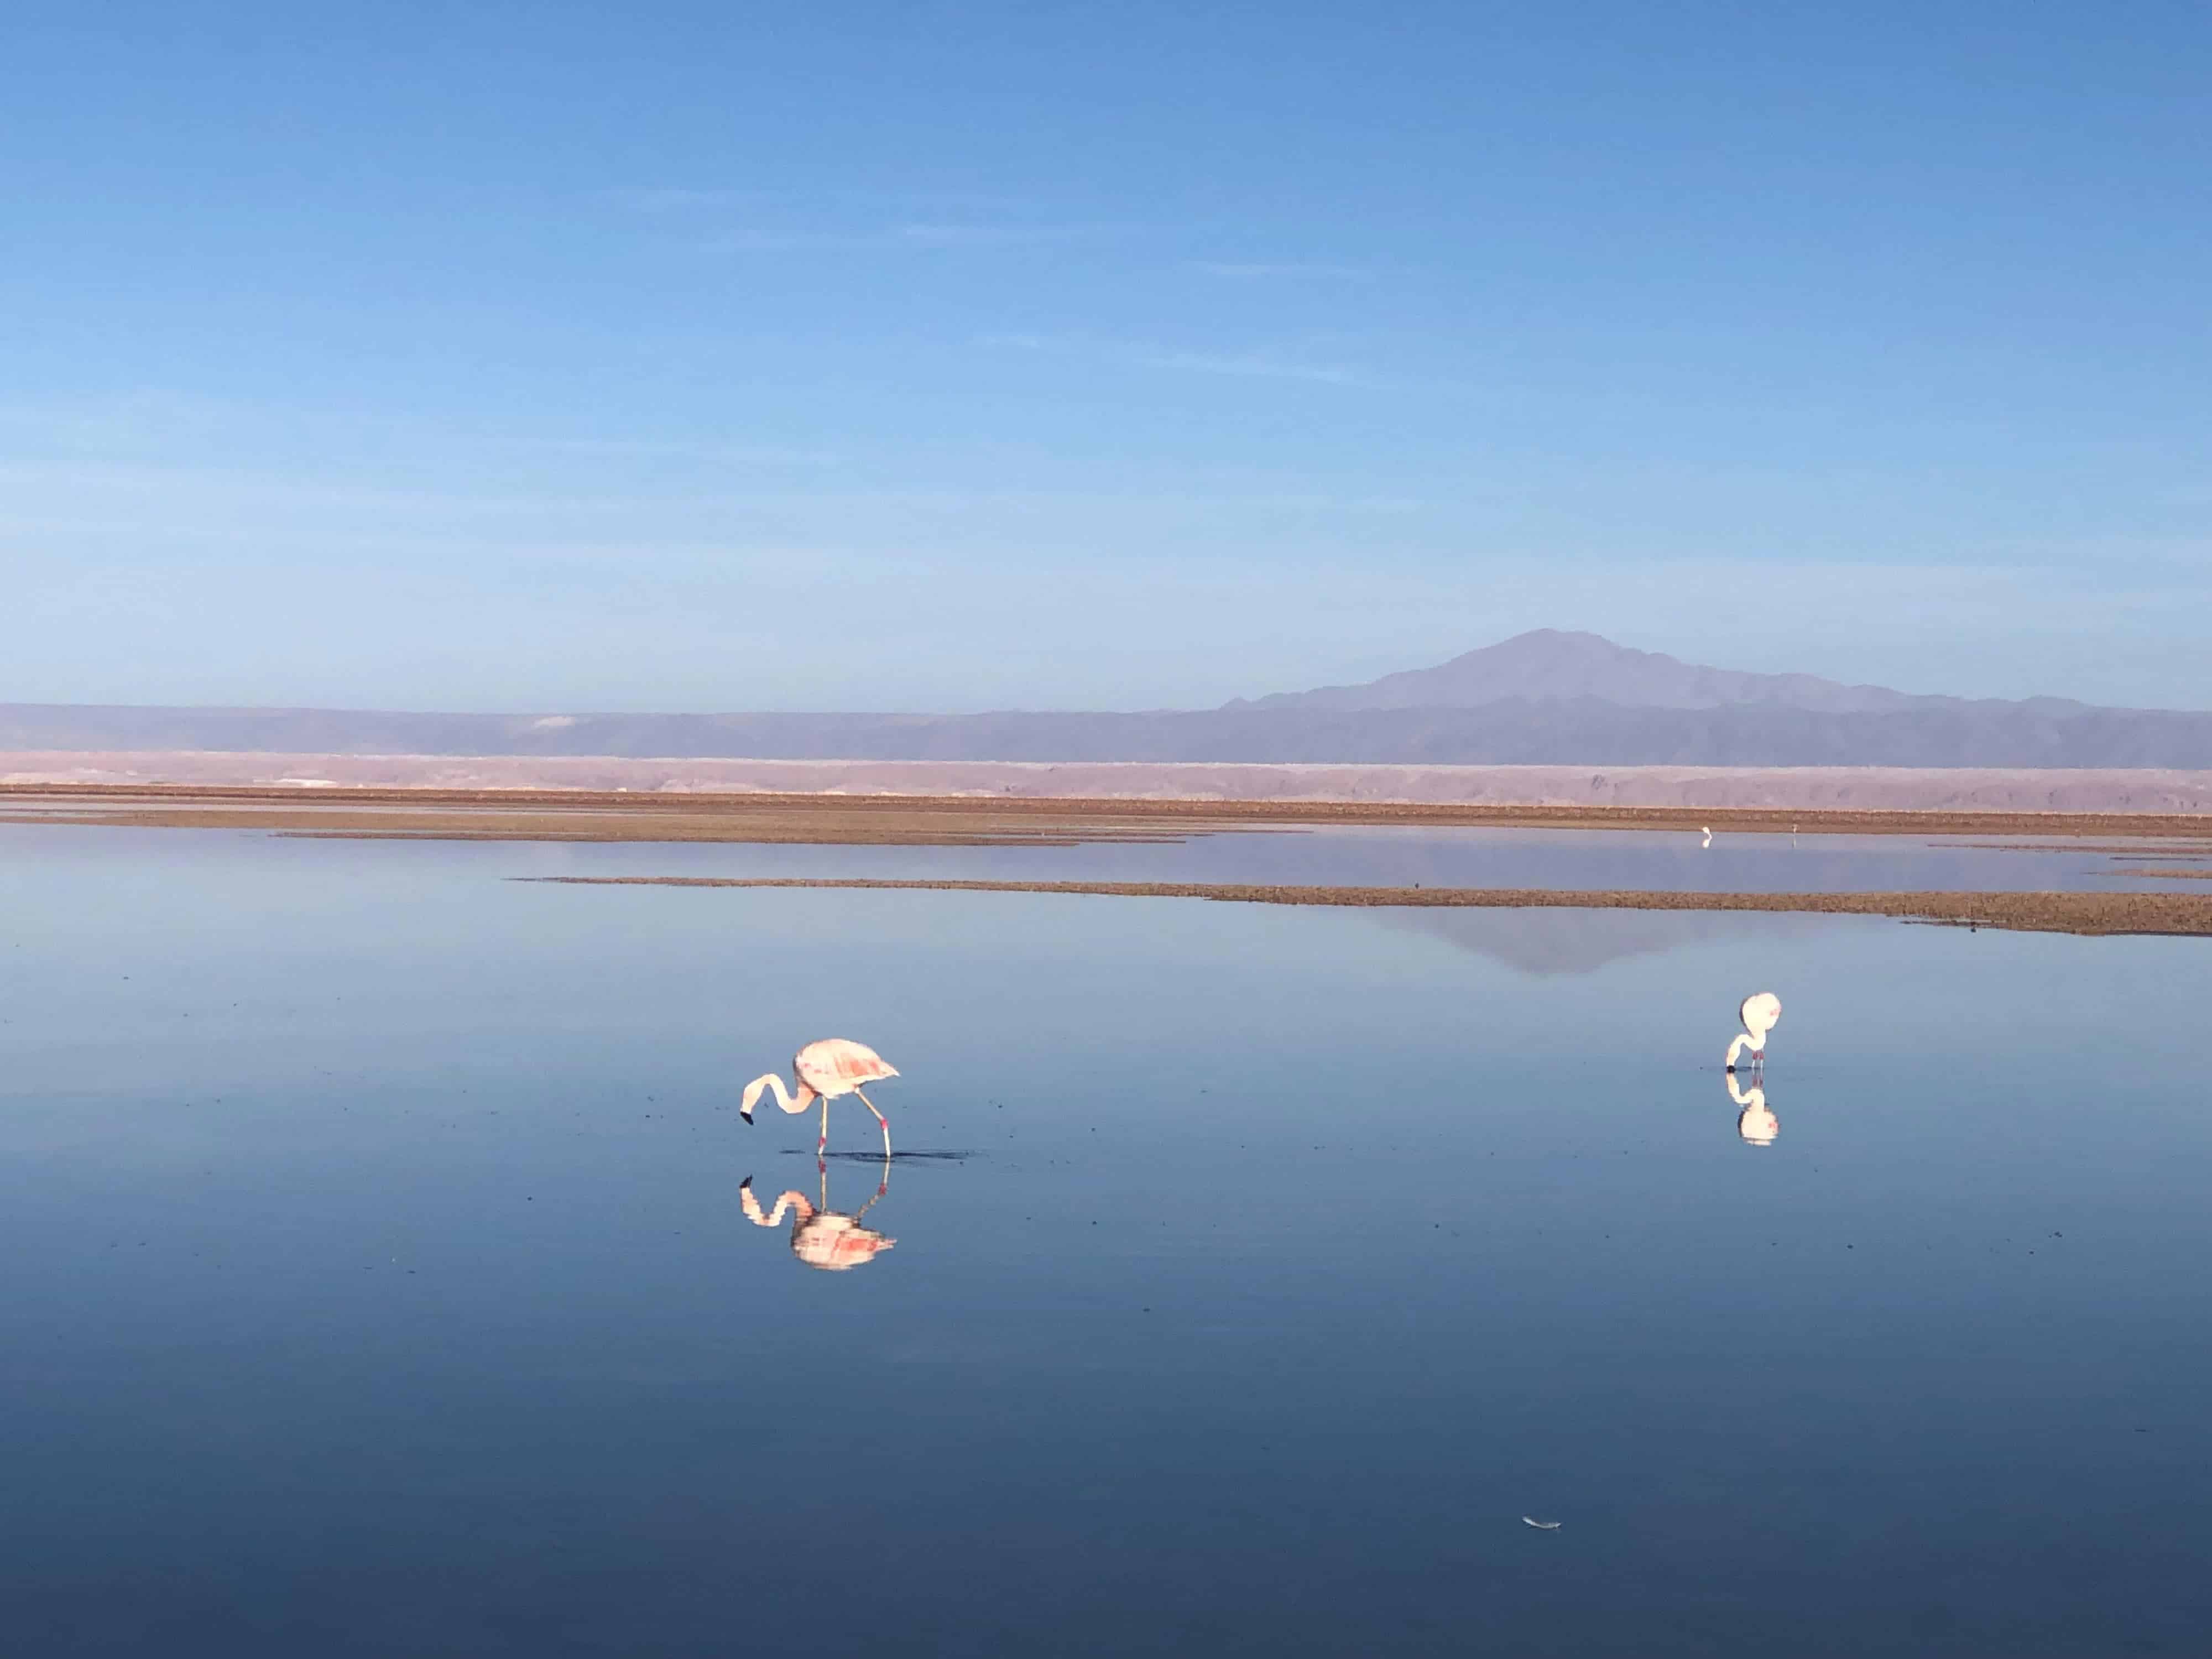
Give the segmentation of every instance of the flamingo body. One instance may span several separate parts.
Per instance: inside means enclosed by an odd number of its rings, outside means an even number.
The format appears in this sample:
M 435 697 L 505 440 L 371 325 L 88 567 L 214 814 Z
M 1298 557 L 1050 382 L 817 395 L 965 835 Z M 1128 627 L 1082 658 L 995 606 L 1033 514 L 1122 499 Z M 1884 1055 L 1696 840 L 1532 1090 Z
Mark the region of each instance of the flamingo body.
M 799 1050 L 793 1060 L 793 1074 L 818 1095 L 833 1099 L 857 1091 L 862 1085 L 898 1076 L 898 1072 L 867 1045 L 847 1039 L 830 1038 L 810 1043 Z
M 1762 1061 L 1767 1036 L 1780 1018 L 1782 1010 L 1779 998 L 1771 992 L 1756 994 L 1744 1000 L 1739 1012 L 1743 1029 L 1730 1044 L 1725 1061 L 1726 1070 L 1734 1071 L 1739 1054 L 1747 1048 L 1756 1060 Z

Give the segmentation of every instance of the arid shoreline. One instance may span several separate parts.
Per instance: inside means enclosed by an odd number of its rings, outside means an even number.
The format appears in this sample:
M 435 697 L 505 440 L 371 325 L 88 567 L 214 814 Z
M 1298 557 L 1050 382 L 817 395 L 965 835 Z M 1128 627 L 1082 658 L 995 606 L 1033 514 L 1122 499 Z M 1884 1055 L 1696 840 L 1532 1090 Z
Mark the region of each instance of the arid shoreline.
M 652 758 L 625 756 L 158 750 L 125 751 L 0 750 L 0 784 L 213 790 L 270 788 L 294 795 L 395 790 L 534 795 L 892 797 L 1012 801 L 1415 805 L 1451 808 L 1808 812 L 1931 812 L 2192 817 L 2212 826 L 2212 769 L 2056 768 L 1556 763 L 772 760 L 726 756 Z
M 2087 837 L 2203 840 L 2212 835 L 2212 819 L 2181 814 L 1603 806 L 1537 806 L 1276 800 L 1004 798 L 968 796 L 655 793 L 619 791 L 349 787 L 325 793 L 287 787 L 0 784 L 0 822 L 214 829 L 374 839 L 954 845 L 1019 842 L 1055 844 L 1330 826 L 1471 827 L 1717 833 L 2040 836 L 2065 842 Z

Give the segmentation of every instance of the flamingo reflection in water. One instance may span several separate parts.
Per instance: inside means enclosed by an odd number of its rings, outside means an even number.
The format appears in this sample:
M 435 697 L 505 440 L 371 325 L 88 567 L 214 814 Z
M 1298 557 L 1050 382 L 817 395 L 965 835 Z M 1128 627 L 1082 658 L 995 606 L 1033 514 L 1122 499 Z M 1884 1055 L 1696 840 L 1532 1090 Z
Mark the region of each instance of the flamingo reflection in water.
M 891 1154 L 888 1121 L 860 1090 L 864 1084 L 899 1076 L 898 1072 L 868 1046 L 848 1039 L 831 1038 L 811 1042 L 799 1051 L 792 1066 L 798 1087 L 795 1094 L 787 1090 L 780 1075 L 771 1073 L 755 1079 L 744 1087 L 740 1114 L 750 1125 L 755 1106 L 764 1090 L 772 1090 L 781 1109 L 792 1115 L 804 1111 L 818 1095 L 823 1103 L 817 1154 L 827 1146 L 828 1101 L 848 1094 L 857 1097 L 876 1118 L 881 1128 L 886 1161 Z
M 1747 1090 L 1740 1089 L 1732 1068 L 1725 1076 L 1729 1094 L 1741 1109 L 1736 1126 L 1741 1138 L 1748 1144 L 1761 1146 L 1771 1146 L 1778 1134 L 1778 1121 L 1768 1106 L 1763 1085 L 1756 1082 Z
M 805 1266 L 828 1272 L 846 1272 L 891 1249 L 896 1241 L 860 1224 L 869 1209 L 887 1193 L 890 1162 L 887 1156 L 878 1190 L 856 1212 L 847 1214 L 828 1209 L 826 1162 L 817 1157 L 820 1184 L 818 1204 L 797 1188 L 781 1194 L 772 1211 L 763 1212 L 747 1176 L 740 1187 L 741 1205 L 747 1218 L 758 1227 L 778 1226 L 788 1208 L 793 1218 L 790 1244 L 793 1254 Z

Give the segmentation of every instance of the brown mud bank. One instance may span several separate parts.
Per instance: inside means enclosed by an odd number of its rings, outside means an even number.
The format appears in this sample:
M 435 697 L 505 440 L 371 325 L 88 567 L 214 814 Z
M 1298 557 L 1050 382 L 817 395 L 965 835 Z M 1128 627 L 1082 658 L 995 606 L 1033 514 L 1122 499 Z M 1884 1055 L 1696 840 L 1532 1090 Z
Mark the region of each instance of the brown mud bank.
M 311 791 L 295 786 L 0 784 L 0 822 L 213 829 L 361 839 L 957 845 L 1169 840 L 1208 834 L 1359 826 L 1631 830 L 1692 833 L 1950 836 L 2034 836 L 2064 844 L 2118 837 L 2203 840 L 2209 830 L 2205 817 L 2174 814 L 2025 811 L 1454 805 L 1382 802 L 763 793 L 636 793 L 626 791 L 348 787 Z
M 1109 896 L 1191 898 L 1230 902 L 1359 908 L 1630 909 L 1875 915 L 1933 924 L 2087 935 L 2212 935 L 2212 896 L 2159 893 L 1973 892 L 1718 893 L 1657 890 L 1304 886 L 1147 883 L 567 876 L 510 878 L 566 885 L 1036 893 Z
M 515 793 L 960 797 L 987 800 L 1412 804 L 1437 806 L 1656 809 L 1698 813 L 1745 811 L 2187 815 L 2212 824 L 2212 771 L 2145 768 L 1636 765 L 1555 763 L 776 760 L 734 757 L 417 754 L 193 750 L 0 750 L 0 782 L 25 785 L 181 786 L 195 789 L 271 787 L 293 793 L 374 789 Z

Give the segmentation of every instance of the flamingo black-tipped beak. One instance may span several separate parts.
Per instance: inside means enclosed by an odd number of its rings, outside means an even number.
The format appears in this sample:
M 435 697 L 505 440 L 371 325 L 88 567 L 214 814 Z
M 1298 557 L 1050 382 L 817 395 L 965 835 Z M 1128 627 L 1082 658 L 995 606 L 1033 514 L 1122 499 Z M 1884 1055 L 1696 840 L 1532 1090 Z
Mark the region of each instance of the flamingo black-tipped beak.
M 752 1177 L 749 1175 L 740 1182 L 740 1191 L 749 1190 L 750 1187 Z
M 753 1121 L 752 1113 L 750 1109 L 741 1109 L 741 1117 L 750 1126 Z

